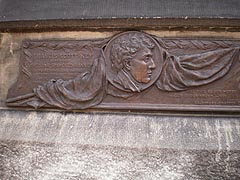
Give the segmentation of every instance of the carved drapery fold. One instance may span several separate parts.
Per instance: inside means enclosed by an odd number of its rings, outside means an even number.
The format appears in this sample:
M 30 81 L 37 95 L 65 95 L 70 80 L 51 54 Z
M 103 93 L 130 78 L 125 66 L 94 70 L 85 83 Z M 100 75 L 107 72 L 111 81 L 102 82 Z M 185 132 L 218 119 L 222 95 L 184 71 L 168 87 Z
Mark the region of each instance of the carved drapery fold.
M 95 59 L 91 69 L 91 71 L 83 73 L 78 76 L 72 80 L 65 81 L 61 79 L 55 80 L 51 80 L 45 84 L 41 86 L 34 88 L 32 93 L 22 98 L 14 99 L 8 99 L 8 104 L 26 104 L 31 106 L 35 108 L 39 108 L 47 104 L 48 105 L 65 109 L 83 109 L 91 107 L 100 103 L 102 100 L 106 92 L 106 88 L 107 84 L 105 72 L 104 61 L 102 56 L 97 59 Z
M 182 91 L 187 89 L 193 87 L 204 85 L 212 82 L 224 76 L 229 71 L 234 59 L 238 57 L 239 49 L 237 48 L 229 48 L 225 49 L 217 50 L 199 54 L 181 56 L 179 57 L 171 55 L 166 52 L 166 58 L 164 62 L 162 72 L 159 78 L 156 83 L 156 85 L 160 90 L 167 91 Z
M 66 109 L 83 109 L 99 104 L 102 100 L 105 94 L 106 85 L 107 81 L 106 82 L 104 63 L 103 57 L 98 57 L 100 58 L 95 60 L 90 72 L 87 72 L 79 75 L 72 80 L 66 81 L 60 79 L 58 80 L 49 81 L 47 84 L 38 87 L 34 89 L 34 94 L 40 99 L 50 105 Z

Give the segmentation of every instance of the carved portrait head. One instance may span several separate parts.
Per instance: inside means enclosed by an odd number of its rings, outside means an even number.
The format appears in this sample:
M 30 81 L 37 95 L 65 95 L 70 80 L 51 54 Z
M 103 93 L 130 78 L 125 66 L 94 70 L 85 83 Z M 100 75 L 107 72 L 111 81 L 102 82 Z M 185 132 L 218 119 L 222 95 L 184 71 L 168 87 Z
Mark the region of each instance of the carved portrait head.
M 109 73 L 107 73 L 109 81 L 115 86 L 122 90 L 135 92 L 139 92 L 147 87 L 149 87 L 156 78 L 156 75 L 158 75 L 160 61 L 157 61 L 156 56 L 156 52 L 159 51 L 159 47 L 155 40 L 148 35 L 144 33 L 138 32 L 129 32 L 123 33 L 118 35 L 110 41 L 105 50 L 105 55 L 108 61 Z
M 150 39 L 143 35 L 136 34 L 133 36 L 129 36 L 128 38 L 124 37 L 120 37 L 112 46 L 111 50 L 110 51 L 110 57 L 112 64 L 113 67 L 119 70 L 123 70 L 131 76 L 135 80 L 140 83 L 147 83 L 150 81 L 152 74 L 152 70 L 156 68 L 156 66 L 152 58 L 152 49 L 153 49 L 155 45 L 154 44 Z

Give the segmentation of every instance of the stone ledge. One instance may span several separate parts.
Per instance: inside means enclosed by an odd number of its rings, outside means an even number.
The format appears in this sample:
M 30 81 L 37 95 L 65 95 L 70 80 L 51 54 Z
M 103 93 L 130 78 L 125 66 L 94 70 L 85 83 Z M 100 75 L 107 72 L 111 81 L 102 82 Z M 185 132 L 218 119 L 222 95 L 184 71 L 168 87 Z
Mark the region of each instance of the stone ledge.
M 0 123 L 0 140 L 13 140 L 21 142 L 59 143 L 68 144 L 78 144 L 89 145 L 87 144 L 119 146 L 138 148 L 166 148 L 184 150 L 216 150 L 220 151 L 225 150 L 240 150 L 240 124 L 239 117 L 232 118 L 228 117 L 195 117 L 177 116 L 122 114 L 77 113 L 41 112 L 11 111 L 5 110 L 1 110 Z
M 51 31 L 90 30 L 96 30 L 100 31 L 105 30 L 130 30 L 143 29 L 174 30 L 197 30 L 230 31 L 239 31 L 240 23 L 239 9 L 240 3 L 236 0 L 227 1 L 225 0 L 218 1 L 214 0 L 202 0 L 201 2 L 196 0 L 181 0 L 177 1 L 155 0 L 146 1 L 142 0 L 135 0 L 119 1 L 105 0 L 99 1 L 95 0 L 87 1 L 72 1 L 60 0 L 46 1 L 48 0 L 40 1 L 35 0 L 29 1 L 7 0 L 2 0 L 0 3 L 0 31 L 5 32 L 20 32 Z

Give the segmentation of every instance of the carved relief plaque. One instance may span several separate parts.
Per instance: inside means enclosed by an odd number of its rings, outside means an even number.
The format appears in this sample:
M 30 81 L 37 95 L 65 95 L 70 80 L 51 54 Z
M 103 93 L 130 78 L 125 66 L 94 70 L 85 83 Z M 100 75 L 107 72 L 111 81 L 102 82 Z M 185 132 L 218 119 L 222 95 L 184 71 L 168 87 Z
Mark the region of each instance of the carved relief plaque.
M 110 39 L 94 40 L 70 41 L 51 40 L 47 41 L 23 41 L 22 54 L 20 61 L 20 69 L 18 80 L 9 91 L 8 98 L 6 102 L 8 106 L 19 106 L 39 108 L 58 108 L 72 110 L 91 108 L 119 109 L 166 110 L 199 111 L 236 111 L 240 112 L 240 68 L 239 53 L 240 41 L 232 40 L 169 39 L 152 36 L 142 32 L 131 31 L 118 34 Z

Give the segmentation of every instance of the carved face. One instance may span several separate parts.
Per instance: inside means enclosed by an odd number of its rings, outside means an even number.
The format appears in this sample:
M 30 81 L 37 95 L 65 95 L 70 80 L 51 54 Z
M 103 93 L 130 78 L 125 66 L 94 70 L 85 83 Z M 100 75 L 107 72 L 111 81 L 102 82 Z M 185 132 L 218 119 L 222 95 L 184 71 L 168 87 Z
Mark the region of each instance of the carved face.
M 126 92 L 140 92 L 146 89 L 154 84 L 159 77 L 162 70 L 163 59 L 162 56 L 162 49 L 156 40 L 150 36 L 141 32 L 130 31 L 132 32 L 124 32 L 117 35 L 110 40 L 104 49 L 104 54 L 106 62 L 106 72 L 107 80 L 116 88 Z
M 141 50 L 137 52 L 134 58 L 128 61 L 126 66 L 129 68 L 127 68 L 130 72 L 130 73 L 134 79 L 138 82 L 143 83 L 148 83 L 151 79 L 152 74 L 152 70 L 156 68 L 156 66 L 152 58 L 152 53 L 150 49 L 146 48 L 142 48 Z

